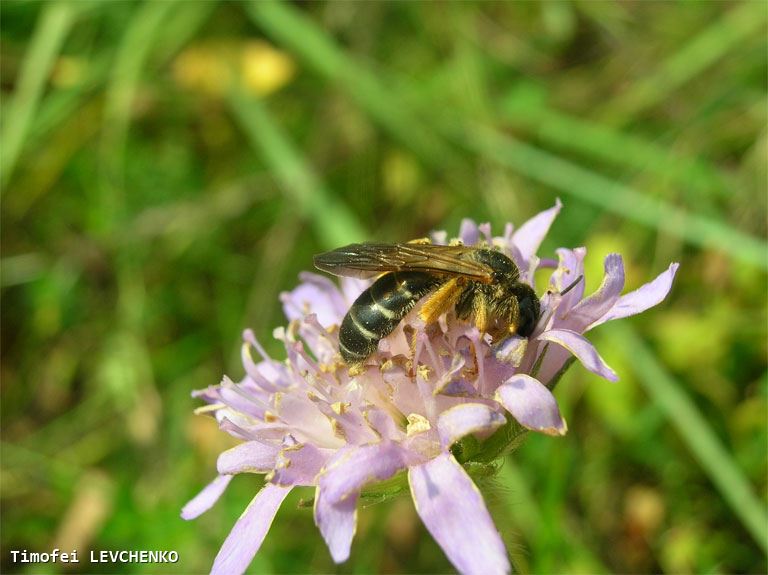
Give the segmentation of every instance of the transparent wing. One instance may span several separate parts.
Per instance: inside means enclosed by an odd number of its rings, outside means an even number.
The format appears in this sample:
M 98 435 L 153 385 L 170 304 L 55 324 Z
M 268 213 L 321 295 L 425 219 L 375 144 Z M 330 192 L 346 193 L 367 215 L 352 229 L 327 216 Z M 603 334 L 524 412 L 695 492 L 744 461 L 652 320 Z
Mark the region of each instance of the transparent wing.
M 374 277 L 386 272 L 407 271 L 418 271 L 449 276 L 462 276 L 488 284 L 492 281 L 493 271 L 490 267 L 473 259 L 476 248 L 461 246 L 451 246 L 428 244 L 393 244 L 363 243 L 349 245 L 314 257 L 314 263 L 317 268 L 330 274 L 364 279 Z

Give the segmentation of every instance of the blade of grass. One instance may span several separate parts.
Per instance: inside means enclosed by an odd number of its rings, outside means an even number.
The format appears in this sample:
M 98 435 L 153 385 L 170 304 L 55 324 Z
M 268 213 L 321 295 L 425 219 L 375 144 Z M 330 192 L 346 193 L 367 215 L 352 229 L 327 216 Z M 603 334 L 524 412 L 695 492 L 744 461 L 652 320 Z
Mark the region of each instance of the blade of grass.
M 485 155 L 531 178 L 630 219 L 679 237 L 695 245 L 723 250 L 738 260 L 768 268 L 768 247 L 766 243 L 732 228 L 718 221 L 682 210 L 564 160 L 556 156 L 501 135 L 491 130 L 471 126 L 460 130 L 455 130 L 457 121 L 448 128 L 441 126 L 436 127 L 460 145 L 468 146 L 479 154 Z M 283 41 L 319 72 L 336 80 L 345 80 L 341 85 L 352 94 L 357 94 L 361 104 L 371 115 L 378 118 L 376 107 L 371 105 L 366 95 L 373 95 L 375 102 L 386 101 L 395 106 L 402 103 L 395 88 L 385 92 L 373 75 L 339 49 L 331 39 L 310 20 L 288 5 L 267 1 L 248 4 L 250 12 L 257 21 Z M 359 85 L 355 83 L 360 78 L 371 78 Z
M 719 18 L 659 66 L 654 72 L 640 80 L 620 95 L 607 103 L 601 116 L 606 122 L 615 126 L 626 124 L 646 110 L 660 103 L 673 92 L 695 77 L 736 47 L 741 46 L 748 37 L 761 31 L 764 38 L 766 20 L 768 20 L 768 9 L 765 2 L 754 2 L 746 1 L 731 9 L 723 18 Z
M 541 530 L 549 530 L 556 541 L 551 542 L 558 548 L 565 547 L 569 556 L 573 558 L 578 557 L 581 565 L 588 564 L 591 573 L 608 573 L 609 571 L 589 549 L 576 530 L 568 529 L 563 521 L 550 525 L 546 525 L 544 514 L 533 495 L 530 483 L 512 457 L 507 457 L 498 474 L 498 479 L 506 488 L 503 492 L 507 509 L 522 534 L 530 545 L 535 545 L 541 538 Z
M 25 146 L 26 155 L 24 161 L 25 169 L 19 171 L 14 180 L 14 186 L 24 190 L 24 194 L 12 194 L 5 199 L 4 206 L 6 213 L 18 221 L 49 192 L 56 189 L 56 184 L 76 154 L 93 139 L 99 130 L 102 113 L 101 102 L 92 97 L 71 110 L 71 114 L 61 117 L 62 124 L 57 129 L 43 138 L 30 133 Z
M 11 256 L 0 259 L 0 287 L 8 287 L 22 284 L 33 281 L 40 277 L 49 265 L 44 255 L 38 252 L 27 253 Z
M 88 55 L 85 76 L 76 86 L 63 90 L 58 90 L 47 96 L 41 104 L 39 113 L 32 120 L 28 139 L 40 138 L 60 124 L 76 110 L 87 95 L 104 83 L 113 66 L 113 55 L 102 53 Z M 172 20 L 165 23 L 162 36 L 157 38 L 157 47 L 153 49 L 153 63 L 162 65 L 176 53 L 185 43 L 189 41 L 205 22 L 218 2 L 214 1 L 194 3 L 186 3 L 178 7 Z
M 132 415 L 138 407 L 138 397 L 154 399 L 159 398 L 145 335 L 146 287 L 141 269 L 144 253 L 116 243 L 114 238 L 127 216 L 124 179 L 125 148 L 135 96 L 144 70 L 151 54 L 165 30 L 162 26 L 167 23 L 179 4 L 174 1 L 161 2 L 146 2 L 134 10 L 119 42 L 106 94 L 101 147 L 101 170 L 98 202 L 92 208 L 100 233 L 118 247 L 113 256 L 113 265 L 117 286 L 117 305 L 114 311 L 115 327 L 112 334 L 104 340 L 96 378 L 101 379 L 117 404 L 128 405 L 120 416 L 130 430 Z M 145 412 L 148 418 L 142 426 L 153 433 L 158 415 L 158 400 Z M 98 437 L 94 437 L 94 445 L 85 444 L 86 449 L 101 450 Z M 143 441 L 140 434 L 132 433 L 133 441 Z
M 43 451 L 49 446 L 50 438 L 55 438 L 59 446 L 75 442 L 77 438 L 85 434 L 103 428 L 107 421 L 113 417 L 109 400 L 109 393 L 102 388 L 96 393 L 89 396 L 52 420 L 34 429 L 19 442 L 20 447 L 36 451 Z
M 156 39 L 153 56 L 157 64 L 162 64 L 171 58 L 192 39 L 209 19 L 214 10 L 218 7 L 218 0 L 207 0 L 203 2 L 183 2 L 175 6 L 172 18 L 164 23 L 163 33 Z
M 44 138 L 47 134 L 73 115 L 87 97 L 103 85 L 113 67 L 113 53 L 89 54 L 86 61 L 87 69 L 79 84 L 70 88 L 55 91 L 45 98 L 40 106 L 39 111 L 32 120 L 25 146 L 34 147 L 35 141 Z M 186 3 L 180 6 L 174 12 L 174 18 L 164 26 L 163 35 L 157 38 L 157 47 L 153 49 L 152 59 L 154 65 L 161 65 L 171 58 L 185 43 L 189 41 L 206 21 L 217 4 L 214 0 L 196 3 Z
M 31 122 L 23 150 L 35 150 L 39 145 L 56 150 L 66 149 L 70 154 L 56 154 L 56 159 L 62 163 L 68 161 L 69 157 L 82 147 L 99 126 L 100 122 L 92 122 L 87 119 L 92 115 L 89 110 L 94 107 L 101 109 L 100 90 L 113 70 L 114 53 L 102 52 L 80 57 L 87 67 L 81 79 L 75 86 L 54 90 L 44 98 Z M 200 28 L 208 18 L 217 2 L 203 2 L 181 4 L 175 11 L 172 21 L 165 20 L 162 36 L 157 37 L 150 54 L 145 57 L 152 60 L 152 68 L 165 64 Z M 13 211 L 19 218 L 34 202 L 40 193 L 51 188 L 38 185 L 31 187 L 27 185 L 28 193 L 21 197 L 14 197 Z M 47 171 L 51 176 L 48 180 L 52 182 L 61 170 L 51 169 L 52 161 L 46 161 Z M 33 181 L 40 182 L 40 174 L 36 172 Z M 63 141 L 64 145 L 52 145 L 57 141 Z
M 426 119 L 437 125 L 462 117 L 466 119 L 473 118 L 487 123 L 504 118 L 514 129 L 536 136 L 545 144 L 595 158 L 606 163 L 638 172 L 657 175 L 667 181 L 678 184 L 682 193 L 696 205 L 701 205 L 703 200 L 712 200 L 710 195 L 725 198 L 732 194 L 728 177 L 706 162 L 671 150 L 637 135 L 625 133 L 610 126 L 568 115 L 548 106 L 542 100 L 546 95 L 531 84 L 517 85 L 498 105 L 483 97 L 477 83 L 484 81 L 477 65 L 468 71 L 466 64 L 459 69 L 449 64 L 436 72 L 425 82 L 424 78 L 417 82 L 393 78 L 390 84 L 396 86 L 396 92 Z M 463 98 L 452 99 L 450 110 L 433 106 L 447 88 L 444 76 L 456 76 L 467 77 Z M 477 46 L 479 42 L 468 34 L 459 34 L 459 50 L 472 52 L 465 45 Z
M 120 43 L 115 59 L 110 84 L 107 90 L 105 108 L 105 159 L 117 164 L 121 161 L 124 141 L 130 120 L 131 108 L 142 70 L 155 40 L 161 31 L 161 26 L 177 3 L 170 1 L 168 2 L 149 2 L 142 5 L 129 23 Z
M 272 181 L 266 173 L 258 174 L 221 186 L 211 187 L 192 200 L 185 199 L 146 208 L 133 219 L 120 233 L 121 245 L 127 245 L 136 242 L 153 242 L 161 238 L 170 238 L 174 236 L 193 236 L 204 226 L 210 230 L 222 225 L 240 216 L 255 204 L 272 198 L 274 194 L 266 185 Z
M 247 12 L 258 25 L 297 54 L 316 71 L 337 83 L 377 122 L 395 138 L 412 150 L 429 166 L 463 195 L 467 195 L 471 190 L 466 163 L 453 147 L 434 134 L 426 124 L 373 73 L 337 47 L 333 39 L 320 27 L 290 4 L 271 0 L 249 1 L 246 5 Z
M 532 179 L 631 220 L 665 232 L 695 245 L 724 252 L 736 260 L 763 268 L 768 268 L 768 243 L 733 228 L 717 220 L 691 213 L 650 196 L 549 153 L 501 134 L 490 128 L 475 126 L 463 133 L 461 140 L 478 153 L 486 156 L 523 174 Z
M 43 4 L 43 9 L 19 74 L 18 82 L 11 101 L 8 106 L 0 139 L 3 152 L 0 156 L 0 190 L 4 191 L 17 162 L 31 121 L 34 117 L 44 88 L 51 69 L 65 39 L 76 19 L 77 8 L 75 3 L 63 2 Z
M 366 238 L 365 230 L 348 207 L 334 196 L 303 161 L 301 157 L 279 125 L 273 120 L 262 101 L 248 97 L 239 90 L 232 90 L 229 99 L 229 104 L 235 118 L 245 133 L 254 149 L 261 155 L 284 187 L 285 192 L 289 195 L 289 201 L 295 202 L 297 208 L 316 230 L 320 239 L 326 247 L 331 248 L 361 240 Z
M 654 174 L 679 184 L 691 199 L 700 198 L 697 192 L 714 193 L 720 197 L 727 197 L 730 193 L 724 175 L 705 162 L 681 154 L 673 153 L 668 149 L 638 136 L 621 132 L 613 127 L 570 116 L 545 105 L 530 105 L 522 99 L 513 97 L 507 99 L 500 112 L 515 128 L 524 130 L 539 137 L 545 143 L 593 157 L 620 167 L 625 167 L 638 172 Z
M 424 103 L 415 107 L 436 127 L 437 132 L 482 155 L 486 156 L 531 178 L 600 207 L 653 228 L 661 229 L 692 244 L 723 250 L 734 258 L 764 268 L 768 268 L 768 243 L 744 233 L 716 219 L 684 210 L 563 159 L 556 155 L 521 142 L 490 128 L 472 126 L 466 121 L 463 128 L 455 110 L 449 115 Z M 573 119 L 546 108 L 539 114 L 521 121 L 532 126 L 539 120 L 546 122 L 545 116 L 551 112 L 554 116 L 546 130 L 550 139 L 579 151 L 587 149 L 583 142 L 589 140 L 597 144 L 592 151 L 601 158 L 631 164 L 619 158 L 633 154 L 652 165 L 667 177 L 675 173 L 681 184 L 688 182 L 687 178 L 694 177 L 700 182 L 711 181 L 723 182 L 720 174 L 705 164 L 693 161 L 677 164 L 680 159 L 645 141 L 593 123 Z M 412 93 L 416 92 L 410 83 L 393 81 L 396 90 Z M 574 133 L 585 134 L 584 138 L 573 138 Z
M 3 470 L 14 470 L 35 480 L 30 481 L 32 486 L 39 482 L 41 477 L 51 485 L 60 486 L 66 486 L 72 483 L 83 470 L 79 462 L 66 459 L 54 454 L 39 452 L 4 440 L 0 445 L 0 455 Z
M 40 141 L 45 140 L 49 133 L 64 123 L 73 116 L 92 92 L 102 85 L 112 67 L 112 54 L 100 54 L 88 59 L 88 67 L 81 81 L 75 86 L 65 89 L 52 91 L 41 103 L 38 112 L 32 120 L 25 143 L 25 149 L 35 149 Z
M 753 493 L 749 483 L 731 456 L 706 421 L 704 417 L 676 380 L 668 373 L 656 359 L 645 342 L 630 328 L 619 323 L 611 326 L 611 336 L 620 348 L 631 350 L 635 375 L 653 400 L 676 428 L 696 459 L 744 526 L 764 552 L 768 555 L 768 511 L 765 506 Z

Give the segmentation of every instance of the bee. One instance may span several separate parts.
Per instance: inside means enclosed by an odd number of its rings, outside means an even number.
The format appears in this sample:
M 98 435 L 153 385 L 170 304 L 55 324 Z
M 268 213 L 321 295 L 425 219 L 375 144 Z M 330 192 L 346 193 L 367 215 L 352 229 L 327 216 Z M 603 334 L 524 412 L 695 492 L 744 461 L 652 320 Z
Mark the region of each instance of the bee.
M 356 299 L 342 321 L 339 332 L 340 353 L 349 365 L 362 364 L 376 349 L 380 340 L 390 334 L 417 302 L 428 295 L 419 311 L 419 315 L 428 325 L 453 307 L 459 319 L 472 321 L 482 333 L 488 333 L 496 341 L 514 334 L 527 337 L 533 332 L 540 315 L 539 300 L 531 286 L 519 280 L 520 273 L 515 263 L 501 252 L 484 247 L 430 244 L 426 239 L 414 242 L 395 244 L 371 243 L 353 244 L 315 256 L 314 263 L 317 268 L 330 274 L 365 279 L 379 277 Z

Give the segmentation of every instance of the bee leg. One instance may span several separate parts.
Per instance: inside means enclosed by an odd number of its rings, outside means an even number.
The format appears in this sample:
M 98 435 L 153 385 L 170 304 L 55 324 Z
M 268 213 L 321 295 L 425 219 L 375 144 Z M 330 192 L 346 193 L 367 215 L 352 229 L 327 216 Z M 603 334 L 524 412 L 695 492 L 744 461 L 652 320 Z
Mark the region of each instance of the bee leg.
M 453 278 L 438 288 L 424 303 L 419 311 L 419 317 L 428 324 L 437 321 L 440 316 L 451 309 L 456 303 L 462 292 L 464 282 L 462 278 Z
M 488 303 L 485 295 L 479 293 L 472 302 L 472 313 L 475 324 L 481 333 L 485 334 L 489 330 L 491 318 L 489 314 Z
M 519 327 L 520 319 L 520 311 L 518 302 L 516 298 L 510 298 L 508 310 L 505 310 L 505 315 L 508 321 L 507 331 L 509 335 L 516 335 Z
M 423 245 L 432 243 L 429 237 L 424 237 L 423 238 L 419 238 L 410 240 L 405 243 L 412 244 Z

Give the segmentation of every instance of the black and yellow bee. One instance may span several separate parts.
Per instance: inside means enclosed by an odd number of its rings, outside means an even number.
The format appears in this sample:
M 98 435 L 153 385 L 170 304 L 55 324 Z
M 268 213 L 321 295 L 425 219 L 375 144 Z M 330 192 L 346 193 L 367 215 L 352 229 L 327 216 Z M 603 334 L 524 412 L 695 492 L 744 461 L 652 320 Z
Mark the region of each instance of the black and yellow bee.
M 380 276 L 351 306 L 340 327 L 339 338 L 341 355 L 348 364 L 360 364 L 376 350 L 379 341 L 390 333 L 421 298 L 430 294 L 419 311 L 420 317 L 427 323 L 433 322 L 453 307 L 459 319 L 471 319 L 481 332 L 490 334 L 495 342 L 515 333 L 526 338 L 534 330 L 540 315 L 539 299 L 532 288 L 519 280 L 519 271 L 514 262 L 500 252 L 489 248 L 458 245 L 440 245 L 421 242 L 417 243 L 389 244 L 370 243 L 352 244 L 314 257 L 315 267 L 331 274 L 365 279 Z

